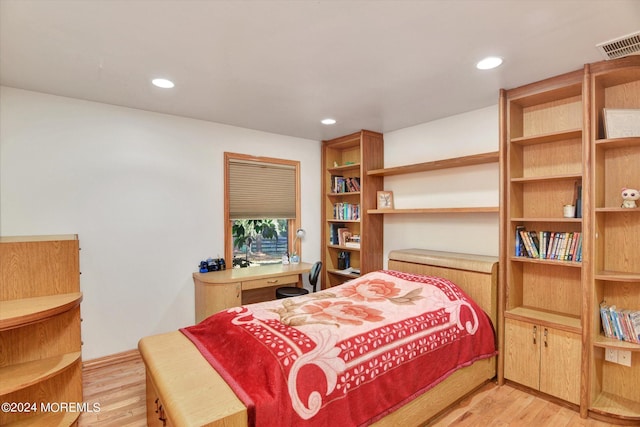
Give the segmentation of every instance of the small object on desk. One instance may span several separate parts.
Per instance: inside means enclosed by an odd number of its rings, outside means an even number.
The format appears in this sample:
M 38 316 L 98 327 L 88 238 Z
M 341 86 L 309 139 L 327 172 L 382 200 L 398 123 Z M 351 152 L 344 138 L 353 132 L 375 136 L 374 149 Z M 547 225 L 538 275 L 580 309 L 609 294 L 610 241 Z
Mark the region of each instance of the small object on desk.
M 199 265 L 199 271 L 200 273 L 204 273 L 208 272 L 208 268 L 207 261 L 201 261 Z

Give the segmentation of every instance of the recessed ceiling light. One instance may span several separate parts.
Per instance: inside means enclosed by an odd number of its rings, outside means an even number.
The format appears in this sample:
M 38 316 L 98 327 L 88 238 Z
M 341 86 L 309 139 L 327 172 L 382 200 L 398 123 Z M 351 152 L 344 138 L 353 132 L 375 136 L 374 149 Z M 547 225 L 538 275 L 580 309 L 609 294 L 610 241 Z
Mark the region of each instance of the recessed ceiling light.
M 336 123 L 336 120 L 331 118 L 326 118 L 322 120 L 321 119 L 321 123 L 325 125 L 332 125 Z
M 490 56 L 492 57 L 487 57 L 483 59 L 476 64 L 476 67 L 481 70 L 487 70 L 495 68 L 501 65 L 503 61 L 501 57 L 496 57 Z
M 161 78 L 157 78 L 152 80 L 152 83 L 156 86 L 162 88 L 172 88 L 175 86 L 173 82 L 167 79 Z

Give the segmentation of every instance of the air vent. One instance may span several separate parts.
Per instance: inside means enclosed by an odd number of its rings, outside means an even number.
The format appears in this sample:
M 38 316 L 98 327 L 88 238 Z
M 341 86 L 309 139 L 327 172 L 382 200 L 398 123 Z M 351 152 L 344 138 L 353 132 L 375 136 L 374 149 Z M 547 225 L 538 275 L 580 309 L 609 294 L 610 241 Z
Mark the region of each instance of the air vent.
M 608 60 L 619 58 L 635 54 L 640 54 L 640 31 L 620 38 L 601 43 L 596 46 L 600 51 L 604 58 Z

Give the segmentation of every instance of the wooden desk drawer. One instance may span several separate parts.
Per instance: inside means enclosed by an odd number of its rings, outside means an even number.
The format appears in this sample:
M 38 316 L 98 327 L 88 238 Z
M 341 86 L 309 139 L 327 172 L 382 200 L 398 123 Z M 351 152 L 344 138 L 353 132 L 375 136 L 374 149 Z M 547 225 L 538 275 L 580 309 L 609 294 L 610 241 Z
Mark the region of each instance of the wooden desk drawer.
M 293 275 L 288 275 L 271 277 L 267 278 L 243 281 L 242 284 L 242 289 L 247 290 L 267 287 L 276 286 L 282 286 L 294 284 L 297 284 L 299 276 L 298 274 L 291 274 Z

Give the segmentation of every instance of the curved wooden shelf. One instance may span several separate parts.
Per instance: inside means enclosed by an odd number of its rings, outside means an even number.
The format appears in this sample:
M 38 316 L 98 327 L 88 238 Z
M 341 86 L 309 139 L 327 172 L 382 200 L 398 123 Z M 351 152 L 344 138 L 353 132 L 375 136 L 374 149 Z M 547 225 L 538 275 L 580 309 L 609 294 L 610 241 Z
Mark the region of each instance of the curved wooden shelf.
M 39 413 L 38 415 L 26 417 L 26 419 L 10 423 L 7 426 L 14 427 L 47 427 L 56 425 L 57 426 L 68 426 L 75 425 L 81 414 L 81 412 L 61 412 Z
M 498 213 L 500 208 L 496 206 L 494 207 L 459 207 L 437 208 L 425 208 L 403 209 L 371 209 L 366 212 L 369 214 L 428 214 L 451 213 Z
M 593 412 L 604 415 L 608 419 L 612 418 L 633 421 L 640 421 L 640 403 L 606 392 L 602 392 L 596 396 L 590 409 Z
M 52 377 L 61 372 L 76 362 L 80 360 L 81 352 L 73 352 L 52 357 L 13 365 L 0 368 L 0 395 L 4 395 L 23 389 Z
M 72 293 L 39 297 L 20 299 L 0 302 L 0 331 L 16 328 L 40 321 L 67 311 L 81 303 L 82 297 L 81 291 L 76 293 Z
M 633 343 L 612 338 L 608 338 L 602 335 L 598 335 L 594 340 L 593 344 L 595 347 L 608 348 L 612 348 L 622 350 L 626 350 L 634 352 L 640 352 L 640 344 Z
M 615 271 L 603 270 L 596 273 L 594 277 L 597 280 L 612 281 L 629 282 L 640 282 L 640 273 L 634 273 Z
M 622 148 L 640 146 L 640 137 L 629 137 L 627 138 L 622 138 L 600 139 L 595 141 L 596 148 L 602 148 L 606 149 L 613 148 Z
M 490 163 L 497 163 L 499 160 L 499 151 L 491 152 L 439 160 L 415 164 L 386 168 L 369 170 L 366 175 L 373 176 L 388 176 L 422 172 L 435 170 L 452 168 L 476 165 Z
M 634 208 L 611 207 L 610 207 L 601 207 L 599 208 L 595 208 L 595 212 L 598 213 L 604 212 L 605 213 L 640 213 L 640 207 Z

